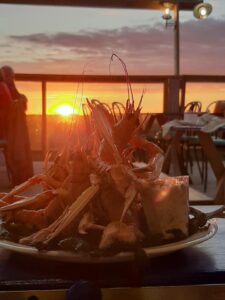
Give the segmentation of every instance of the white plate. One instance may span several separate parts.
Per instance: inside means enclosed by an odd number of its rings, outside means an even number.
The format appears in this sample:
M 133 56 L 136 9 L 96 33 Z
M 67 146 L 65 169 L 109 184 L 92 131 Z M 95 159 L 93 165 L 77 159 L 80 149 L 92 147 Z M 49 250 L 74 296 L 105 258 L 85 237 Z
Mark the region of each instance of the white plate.
M 75 252 L 61 251 L 40 251 L 33 247 L 23 245 L 16 243 L 11 242 L 4 240 L 0 240 L 0 248 L 6 249 L 15 252 L 32 256 L 45 259 L 58 261 L 80 263 L 95 263 L 118 262 L 122 262 L 134 260 L 134 256 L 132 252 L 122 252 L 117 254 L 113 256 L 105 257 L 93 257 L 88 255 L 73 253 Z M 217 233 L 218 227 L 215 219 L 211 219 L 208 223 L 208 225 L 201 229 L 196 233 L 181 241 L 153 247 L 144 248 L 147 256 L 152 257 L 165 255 L 181 249 L 201 243 L 211 238 Z

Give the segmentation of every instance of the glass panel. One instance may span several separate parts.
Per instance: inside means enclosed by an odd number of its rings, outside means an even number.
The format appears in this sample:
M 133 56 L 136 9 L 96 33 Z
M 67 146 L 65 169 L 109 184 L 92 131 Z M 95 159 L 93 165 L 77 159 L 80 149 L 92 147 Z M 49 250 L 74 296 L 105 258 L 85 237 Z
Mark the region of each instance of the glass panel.
M 187 83 L 186 90 L 186 105 L 188 102 L 195 101 L 201 101 L 202 103 L 202 112 L 206 111 L 207 106 L 214 101 L 219 100 L 225 100 L 225 83 Z
M 114 101 L 122 102 L 124 105 L 128 97 L 127 88 L 126 84 L 106 84 L 100 83 L 94 84 L 86 83 L 82 84 L 70 83 L 48 83 L 47 86 L 47 132 L 48 148 L 51 150 L 61 147 L 65 141 L 68 127 L 70 123 L 70 118 L 63 116 L 67 112 L 68 107 L 73 107 L 75 102 L 75 110 L 78 114 L 80 103 L 82 98 L 82 103 L 86 102 L 86 98 L 91 99 L 97 99 L 110 105 Z M 154 113 L 163 111 L 163 84 L 150 84 L 132 84 L 133 94 L 137 106 L 144 89 L 145 93 L 143 98 L 142 113 Z M 64 108 L 66 104 L 67 108 Z
M 180 16 L 180 35 L 181 67 L 181 74 L 224 75 L 225 73 L 225 63 L 224 56 L 225 40 L 223 39 L 225 22 L 224 18 L 225 0 L 217 0 L 215 1 L 204 1 L 209 3 L 213 6 L 213 10 L 207 19 L 202 20 L 196 19 L 193 15 L 193 11 L 181 11 Z

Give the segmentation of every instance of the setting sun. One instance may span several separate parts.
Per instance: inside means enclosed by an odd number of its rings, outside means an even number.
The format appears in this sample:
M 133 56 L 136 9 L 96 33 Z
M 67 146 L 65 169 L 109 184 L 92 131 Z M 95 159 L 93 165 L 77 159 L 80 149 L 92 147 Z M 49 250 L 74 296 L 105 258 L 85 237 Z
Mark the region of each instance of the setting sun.
M 71 105 L 67 104 L 63 104 L 59 105 L 56 109 L 56 112 L 61 115 L 64 116 L 69 116 L 75 113 L 74 109 Z

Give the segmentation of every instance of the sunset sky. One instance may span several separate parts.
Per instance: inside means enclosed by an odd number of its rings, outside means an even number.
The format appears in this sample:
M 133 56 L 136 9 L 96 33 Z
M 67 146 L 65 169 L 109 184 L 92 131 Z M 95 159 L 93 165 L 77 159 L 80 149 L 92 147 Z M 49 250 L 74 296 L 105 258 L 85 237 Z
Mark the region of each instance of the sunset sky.
M 163 12 L 148 10 L 97 9 L 90 8 L 54 7 L 6 5 L 0 4 L 0 65 L 9 64 L 19 73 L 80 74 L 85 70 L 85 74 L 109 74 L 109 60 L 112 52 L 116 52 L 125 61 L 130 74 L 166 75 L 173 74 L 173 27 L 166 28 L 161 16 Z M 225 74 L 225 0 L 206 0 L 213 5 L 213 12 L 207 20 L 198 20 L 194 18 L 192 12 L 180 12 L 181 26 L 180 32 L 181 38 L 181 74 Z M 225 99 L 225 85 L 195 86 L 188 86 L 188 94 L 191 99 L 201 97 L 206 103 L 220 98 Z M 73 85 L 61 86 L 61 91 L 58 87 L 51 85 L 48 91 L 49 107 L 58 97 L 62 101 L 73 100 L 76 89 Z M 19 87 L 27 94 L 30 100 L 29 112 L 34 114 L 34 105 L 40 111 L 40 93 L 38 85 L 20 83 Z M 83 93 L 93 98 L 104 93 L 105 100 L 110 98 L 110 93 L 106 86 L 86 86 Z M 154 111 L 160 110 L 162 105 L 162 86 L 153 86 L 145 87 L 148 91 L 147 96 L 157 100 L 158 106 Z M 116 61 L 112 66 L 112 74 L 123 74 L 121 67 Z M 118 97 L 126 98 L 126 88 L 118 86 Z M 139 97 L 144 86 L 140 85 L 134 88 Z

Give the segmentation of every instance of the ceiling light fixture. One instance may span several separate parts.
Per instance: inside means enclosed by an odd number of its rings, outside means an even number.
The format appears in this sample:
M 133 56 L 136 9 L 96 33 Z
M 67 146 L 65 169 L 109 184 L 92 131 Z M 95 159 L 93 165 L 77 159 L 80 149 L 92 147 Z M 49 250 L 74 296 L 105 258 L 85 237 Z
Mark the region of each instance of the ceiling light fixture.
M 173 11 L 172 12 L 173 8 L 173 4 L 169 2 L 165 2 L 163 3 L 164 9 L 162 17 L 164 21 L 165 19 L 166 23 L 166 27 L 171 23 L 173 23 L 172 17 Z
M 211 14 L 212 10 L 212 5 L 208 3 L 201 3 L 199 4 L 194 7 L 194 11 L 193 12 L 194 16 L 198 19 L 205 19 Z
M 172 19 L 171 11 L 169 7 L 167 8 L 165 8 L 164 13 L 162 16 L 163 19 L 167 21 L 171 19 Z

